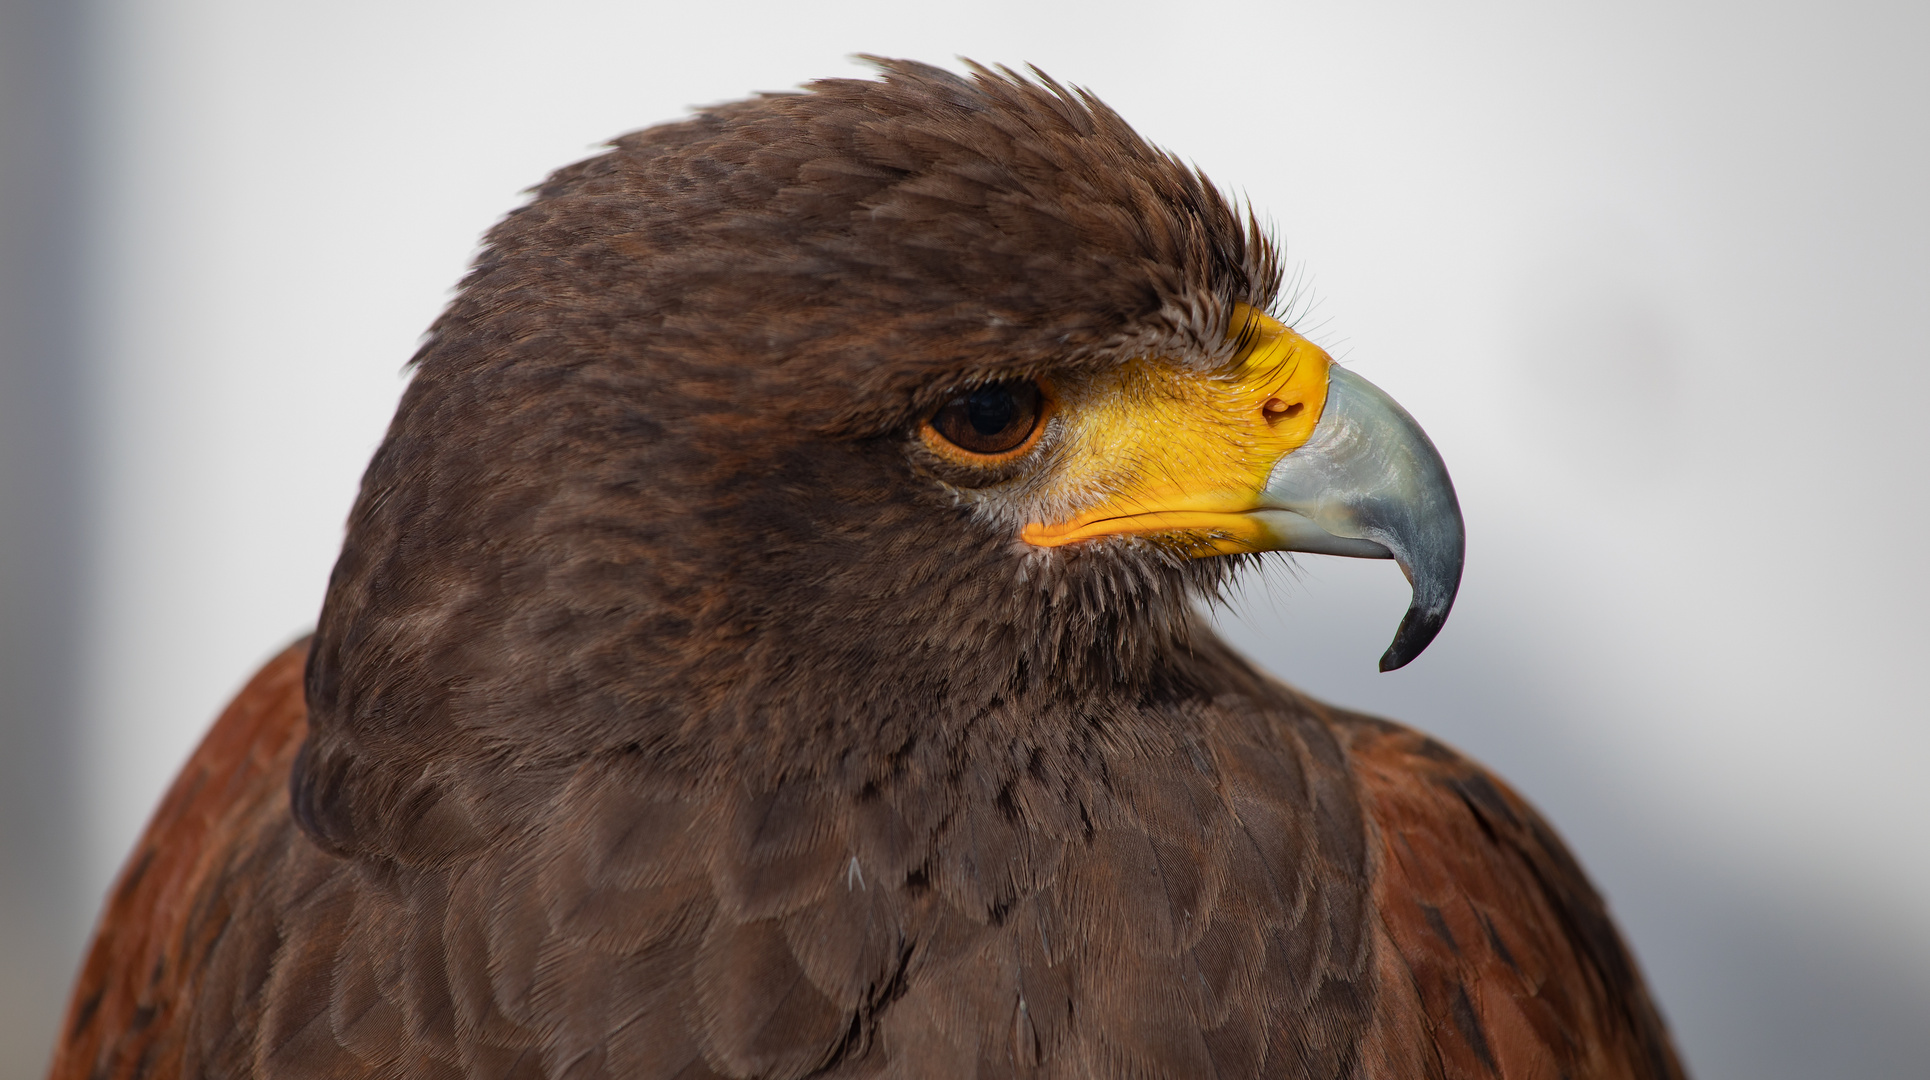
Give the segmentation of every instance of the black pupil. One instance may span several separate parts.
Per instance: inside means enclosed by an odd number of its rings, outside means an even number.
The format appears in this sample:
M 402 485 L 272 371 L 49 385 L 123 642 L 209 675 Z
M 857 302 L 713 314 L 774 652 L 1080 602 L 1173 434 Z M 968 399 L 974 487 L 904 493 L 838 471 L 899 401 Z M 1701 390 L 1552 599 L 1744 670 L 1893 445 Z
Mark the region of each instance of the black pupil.
M 978 434 L 985 436 L 993 436 L 1005 431 L 1016 419 L 1020 409 L 1010 388 L 1002 385 L 980 387 L 968 396 L 966 403 L 969 422 Z

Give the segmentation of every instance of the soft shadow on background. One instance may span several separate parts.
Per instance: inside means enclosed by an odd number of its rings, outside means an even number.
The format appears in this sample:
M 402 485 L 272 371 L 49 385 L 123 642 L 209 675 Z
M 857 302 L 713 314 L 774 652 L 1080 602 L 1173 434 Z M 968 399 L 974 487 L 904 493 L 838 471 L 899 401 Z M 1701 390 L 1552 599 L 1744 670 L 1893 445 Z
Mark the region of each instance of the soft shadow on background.
M 1139 128 L 1251 202 L 1287 244 L 1300 328 L 1405 403 L 1436 439 L 1456 477 L 1470 529 L 1461 605 L 1433 649 L 1399 674 L 1372 671 L 1406 599 L 1393 566 L 1306 558 L 1254 577 L 1214 618 L 1247 655 L 1323 698 L 1421 725 L 1492 765 L 1548 813 L 1608 894 L 1700 1078 L 1922 1078 L 1930 1068 L 1930 709 L 1926 709 L 1926 397 L 1930 377 L 1930 7 L 1897 3 L 1270 4 L 1081 6 L 996 2 L 937 12 L 902 4 L 694 4 L 0 0 L 0 1080 L 39 1075 L 86 929 L 122 854 L 197 735 L 254 666 L 312 623 L 357 479 L 401 388 L 401 368 L 486 228 L 532 183 L 613 135 L 713 102 L 826 76 L 863 76 L 851 52 L 1027 64 L 1093 89 Z
M 89 359 L 81 352 L 82 262 L 76 240 L 86 211 L 81 193 L 85 115 L 80 11 L 72 4 L 0 0 L 0 1078 L 32 1077 L 45 1066 L 64 983 L 73 972 L 93 885 L 83 874 L 82 771 L 79 756 L 80 583 L 85 570 L 84 485 L 88 465 L 83 380 Z

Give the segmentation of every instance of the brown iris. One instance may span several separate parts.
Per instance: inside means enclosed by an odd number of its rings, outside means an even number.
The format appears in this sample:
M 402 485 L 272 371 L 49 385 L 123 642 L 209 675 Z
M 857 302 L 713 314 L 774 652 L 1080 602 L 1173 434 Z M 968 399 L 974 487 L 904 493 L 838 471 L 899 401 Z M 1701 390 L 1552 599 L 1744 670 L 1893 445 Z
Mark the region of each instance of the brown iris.
M 1040 427 L 1045 405 L 1044 395 L 1035 381 L 1007 381 L 978 387 L 958 393 L 943 404 L 928 420 L 928 427 L 945 441 L 972 454 L 991 456 L 1008 454 L 1026 446 Z

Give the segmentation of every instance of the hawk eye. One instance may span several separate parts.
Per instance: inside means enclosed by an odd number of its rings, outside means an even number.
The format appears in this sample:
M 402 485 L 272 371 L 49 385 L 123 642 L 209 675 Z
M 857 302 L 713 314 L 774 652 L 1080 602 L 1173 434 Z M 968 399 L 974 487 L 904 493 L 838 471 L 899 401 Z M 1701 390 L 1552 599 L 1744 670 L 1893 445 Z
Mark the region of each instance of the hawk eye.
M 1038 428 L 1043 410 L 1043 394 L 1034 381 L 1009 381 L 986 385 L 958 393 L 943 404 L 926 423 L 941 438 L 959 448 L 979 455 L 1001 455 L 1025 446 Z

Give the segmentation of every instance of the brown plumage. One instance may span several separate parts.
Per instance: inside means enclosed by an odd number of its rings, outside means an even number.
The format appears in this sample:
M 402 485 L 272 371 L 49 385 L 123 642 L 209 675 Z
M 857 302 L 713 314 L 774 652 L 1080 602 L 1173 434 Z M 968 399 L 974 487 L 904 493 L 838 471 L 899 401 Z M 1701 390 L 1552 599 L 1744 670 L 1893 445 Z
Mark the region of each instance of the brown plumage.
M 979 467 L 921 441 L 919 423 L 961 388 L 1028 379 L 1075 389 L 1138 356 L 1218 365 L 1238 348 L 1236 312 L 1270 305 L 1279 280 L 1270 244 L 1209 185 L 1088 96 L 981 70 L 971 79 L 892 61 L 880 81 L 828 81 L 638 133 L 555 175 L 501 225 L 416 360 L 416 374 L 365 480 L 315 638 L 272 661 L 226 712 L 167 797 L 111 897 L 60 1040 L 53 1077 L 1346 1077 L 1680 1077 L 1663 1028 L 1594 891 L 1534 811 L 1476 767 L 1405 729 L 1328 708 L 1258 674 L 1202 626 L 1192 604 L 1243 561 L 1131 536 L 1044 550 L 1016 540 L 1016 528 L 1055 506 L 1041 479 L 1061 444 Z

